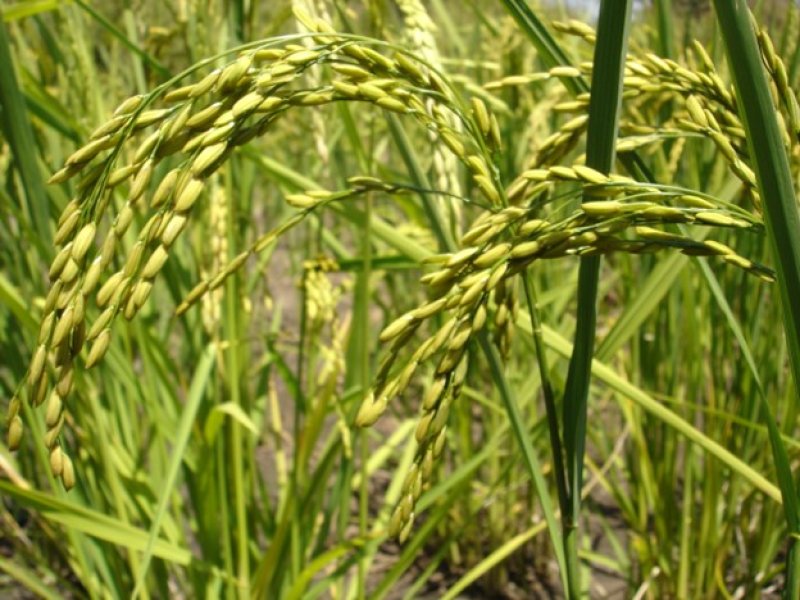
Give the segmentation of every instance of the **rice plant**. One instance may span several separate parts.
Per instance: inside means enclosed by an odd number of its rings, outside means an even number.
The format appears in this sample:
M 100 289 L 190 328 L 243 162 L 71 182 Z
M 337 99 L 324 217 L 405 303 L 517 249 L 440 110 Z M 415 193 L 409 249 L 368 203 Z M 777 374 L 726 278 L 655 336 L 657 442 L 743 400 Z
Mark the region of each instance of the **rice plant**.
M 652 597 L 797 596 L 794 381 L 800 376 L 797 180 L 800 122 L 792 35 L 777 46 L 743 2 L 715 2 L 722 43 L 710 31 L 674 50 L 680 16 L 665 1 L 633 16 L 631 3 L 601 3 L 597 27 L 513 0 L 455 15 L 440 2 L 355 3 L 297 2 L 288 10 L 233 4 L 154 6 L 137 16 L 121 5 L 113 17 L 82 1 L 63 7 L 11 5 L 0 40 L 4 175 L 2 301 L 6 445 L 2 450 L 3 529 L 10 550 L 0 567 L 17 584 L 41 596 L 418 597 L 477 593 L 582 596 L 616 593 Z M 797 9 L 790 8 L 788 28 L 798 28 Z

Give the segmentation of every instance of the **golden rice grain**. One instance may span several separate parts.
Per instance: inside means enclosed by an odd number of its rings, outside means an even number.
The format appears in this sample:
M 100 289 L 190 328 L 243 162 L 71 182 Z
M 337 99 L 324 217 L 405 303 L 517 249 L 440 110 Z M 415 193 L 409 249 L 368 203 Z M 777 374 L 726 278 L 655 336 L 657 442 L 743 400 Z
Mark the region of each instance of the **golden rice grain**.
M 415 432 L 415 439 L 419 444 L 423 444 L 428 436 L 430 428 L 430 424 L 434 416 L 434 412 L 426 412 L 419 418 Z
M 47 377 L 41 377 L 39 381 L 30 386 L 30 400 L 33 405 L 38 407 L 43 403 L 46 397 L 49 383 Z
M 421 320 L 426 319 L 441 311 L 447 302 L 447 299 L 443 297 L 425 304 L 415 309 L 411 312 L 411 316 L 415 319 Z
M 600 184 L 607 182 L 608 178 L 603 174 L 593 168 L 583 165 L 574 165 L 572 168 L 575 173 L 582 179 L 589 183 Z
M 464 291 L 459 300 L 459 306 L 465 307 L 474 303 L 483 293 L 486 287 L 489 277 L 484 274 L 476 281 Z
M 43 376 L 47 354 L 47 348 L 44 344 L 40 344 L 37 348 L 33 355 L 29 369 L 28 377 L 30 382 L 37 382 Z
M 102 257 L 98 256 L 93 260 L 84 276 L 83 282 L 81 285 L 81 294 L 88 296 L 93 292 L 99 282 L 99 279 L 102 273 L 104 266 L 102 261 Z
M 485 268 L 493 265 L 500 260 L 507 256 L 511 248 L 511 244 L 507 243 L 501 243 L 484 252 L 472 260 L 472 264 L 477 268 Z
M 19 448 L 23 434 L 23 422 L 19 415 L 14 415 L 11 419 L 8 425 L 7 436 L 7 445 L 9 450 L 13 452 Z
M 63 287 L 60 287 L 60 292 L 55 301 L 55 308 L 61 310 L 65 309 L 73 300 L 76 294 L 79 290 L 78 281 L 77 277 L 68 283 L 60 279 L 59 278 L 59 283 L 63 283 Z
M 331 66 L 333 70 L 352 79 L 357 81 L 369 79 L 373 77 L 371 72 L 363 68 L 355 65 L 344 63 L 336 63 Z
M 93 323 L 87 334 L 87 338 L 90 340 L 94 340 L 100 333 L 104 329 L 108 326 L 113 318 L 116 311 L 114 307 L 109 307 L 102 311 Z
M 157 188 L 151 200 L 151 207 L 156 208 L 167 202 L 173 194 L 178 178 L 181 173 L 180 169 L 171 169 L 164 177 Z
M 96 303 L 99 308 L 104 308 L 116 293 L 125 276 L 121 270 L 111 275 L 98 292 L 96 298 Z
M 389 96 L 384 97 L 376 100 L 376 104 L 382 108 L 397 113 L 404 114 L 410 111 L 409 107 L 401 101 Z
M 62 464 L 61 477 L 64 488 L 68 491 L 74 487 L 75 483 L 75 474 L 73 462 L 67 454 L 63 453 L 62 458 Z
M 715 254 L 724 255 L 729 255 L 736 254 L 735 251 L 726 245 L 716 241 L 712 240 L 707 240 L 703 242 L 704 246 L 709 249 Z
M 52 428 L 57 424 L 63 409 L 63 400 L 55 390 L 50 395 L 47 404 L 45 418 L 45 422 L 48 428 Z
M 422 409 L 425 411 L 431 411 L 439 402 L 441 398 L 446 391 L 448 381 L 446 377 L 438 377 L 433 380 L 433 382 L 424 395 L 422 403 Z
M 66 261 L 58 276 L 61 281 L 65 284 L 73 283 L 77 277 L 80 271 L 80 268 L 77 262 L 70 256 Z
M 299 96 L 295 96 L 296 103 L 303 106 L 316 106 L 328 103 L 332 101 L 334 96 L 332 92 L 313 92 Z
M 56 315 L 52 312 L 49 312 L 44 315 L 40 325 L 39 332 L 37 340 L 39 345 L 46 344 L 48 341 L 52 332 L 52 328 L 55 322 Z
M 137 309 L 143 306 L 147 300 L 154 285 L 149 281 L 138 281 L 133 288 L 130 300 Z
M 174 208 L 176 212 L 180 213 L 189 211 L 197 200 L 204 189 L 204 184 L 201 179 L 191 178 L 177 193 L 175 200 Z
M 502 200 L 500 194 L 490 179 L 483 175 L 475 175 L 473 178 L 475 182 L 486 197 L 492 204 L 501 204 Z M 461 147 L 463 153 L 463 144 Z
M 65 266 L 72 256 L 72 249 L 73 243 L 69 242 L 66 246 L 59 251 L 54 258 L 49 269 L 48 275 L 51 281 L 52 281 L 59 277 Z
M 105 355 L 109 347 L 111 334 L 110 329 L 104 327 L 94 340 L 86 360 L 86 369 L 90 368 L 96 365 Z
M 360 407 L 355 420 L 355 424 L 360 427 L 368 427 L 375 423 L 386 407 L 387 401 L 384 395 L 375 400 L 374 393 L 370 392 L 370 394 L 362 403 Z
M 205 147 L 192 161 L 189 169 L 192 174 L 196 176 L 200 176 L 224 155 L 227 149 L 227 143 L 220 143 Z
M 717 212 L 701 211 L 694 214 L 694 215 L 697 220 L 707 224 L 720 226 L 737 227 L 747 226 L 747 223 Z
M 72 306 L 68 306 L 63 312 L 56 323 L 51 341 L 53 346 L 58 346 L 64 341 L 71 330 L 73 323 L 72 319 L 74 310 Z
M 478 125 L 479 130 L 484 137 L 488 137 L 490 135 L 491 127 L 491 123 L 489 113 L 484 102 L 480 98 L 473 96 L 471 99 L 472 111 L 473 117 Z
M 75 237 L 71 251 L 71 255 L 74 260 L 78 262 L 82 261 L 92 244 L 93 244 L 96 231 L 96 223 L 90 222 L 81 229 Z
M 89 162 L 102 151 L 112 146 L 114 142 L 109 134 L 91 141 L 73 153 L 65 162 L 65 166 L 70 166 L 77 165 Z
M 418 320 L 411 314 L 405 314 L 394 321 L 382 330 L 379 336 L 379 340 L 384 343 L 393 339 L 408 330 Z
M 160 236 L 162 243 L 167 247 L 171 246 L 180 233 L 185 229 L 188 219 L 185 215 L 175 215 L 170 218 Z
M 81 216 L 80 211 L 76 210 L 68 215 L 59 226 L 54 237 L 54 242 L 57 246 L 63 243 L 71 236 L 72 236 L 79 221 Z
M 541 249 L 541 245 L 538 241 L 534 241 L 524 242 L 513 247 L 510 252 L 511 258 L 527 258 L 536 255 Z
M 145 99 L 145 95 L 135 95 L 125 100 L 117 107 L 113 113 L 114 117 L 121 115 L 127 115 L 132 113 L 140 107 Z
M 480 247 L 466 247 L 450 256 L 445 264 L 446 267 L 451 268 L 459 267 L 467 262 L 480 252 Z
M 56 446 L 51 450 L 50 455 L 50 464 L 51 470 L 54 476 L 58 477 L 61 475 L 63 468 L 63 455 L 60 446 Z
M 223 91 L 231 89 L 238 85 L 251 66 L 253 58 L 252 54 L 245 54 L 232 63 L 225 67 L 221 72 L 219 76 L 218 87 Z
M 308 209 L 312 208 L 320 203 L 318 200 L 306 194 L 290 194 L 285 197 L 288 204 L 299 209 Z
M 58 443 L 58 439 L 60 435 L 60 426 L 63 418 L 56 427 L 51 429 L 47 431 L 43 439 L 44 445 L 48 450 L 52 450 L 56 445 Z
M 133 276 L 139 267 L 139 265 L 144 255 L 145 247 L 144 241 L 138 240 L 130 249 L 123 271 L 123 276 L 127 278 Z
M 622 203 L 612 200 L 608 200 L 604 201 L 591 201 L 582 203 L 581 210 L 587 215 L 595 217 L 608 217 L 620 214 L 624 211 L 625 207 Z
M 167 117 L 172 113 L 172 109 L 154 109 L 145 111 L 139 114 L 135 121 L 136 128 L 143 128 L 152 125 L 161 121 Z

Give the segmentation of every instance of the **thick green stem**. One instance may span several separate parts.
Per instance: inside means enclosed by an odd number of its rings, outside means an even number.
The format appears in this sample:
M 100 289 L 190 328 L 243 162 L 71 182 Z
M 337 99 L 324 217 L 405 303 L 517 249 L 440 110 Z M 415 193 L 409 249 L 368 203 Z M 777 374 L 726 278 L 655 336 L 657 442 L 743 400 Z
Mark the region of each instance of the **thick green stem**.
M 579 272 L 577 320 L 574 349 L 570 362 L 565 391 L 563 410 L 564 443 L 566 452 L 569 492 L 570 496 L 562 522 L 568 574 L 568 598 L 578 598 L 581 594 L 578 554 L 578 522 L 580 515 L 588 397 L 595 332 L 597 295 L 600 263 L 600 257 L 583 257 L 581 261 Z M 610 172 L 614 160 L 628 28 L 632 4 L 630 0 L 603 1 L 600 10 L 593 70 L 587 139 L 587 165 L 603 173 Z

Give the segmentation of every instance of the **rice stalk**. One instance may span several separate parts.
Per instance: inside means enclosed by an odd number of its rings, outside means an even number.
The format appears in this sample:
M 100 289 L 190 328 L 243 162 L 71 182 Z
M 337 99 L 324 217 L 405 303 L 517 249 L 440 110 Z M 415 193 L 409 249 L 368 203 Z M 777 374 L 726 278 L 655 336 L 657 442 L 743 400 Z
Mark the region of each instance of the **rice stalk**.
M 403 15 L 404 23 L 404 46 L 438 71 L 445 74 L 435 37 L 437 27 L 420 0 L 394 0 Z M 432 154 L 432 165 L 435 187 L 440 190 L 447 190 L 457 196 L 461 196 L 461 188 L 457 174 L 456 159 L 440 145 L 434 143 Z M 456 235 L 459 233 L 459 226 L 462 220 L 460 203 L 454 200 L 448 203 L 448 217 L 445 222 L 450 223 Z M 442 118 L 447 119 L 449 126 L 460 129 L 456 119 L 451 115 L 444 114 Z M 435 134 L 431 132 L 431 141 L 435 143 Z

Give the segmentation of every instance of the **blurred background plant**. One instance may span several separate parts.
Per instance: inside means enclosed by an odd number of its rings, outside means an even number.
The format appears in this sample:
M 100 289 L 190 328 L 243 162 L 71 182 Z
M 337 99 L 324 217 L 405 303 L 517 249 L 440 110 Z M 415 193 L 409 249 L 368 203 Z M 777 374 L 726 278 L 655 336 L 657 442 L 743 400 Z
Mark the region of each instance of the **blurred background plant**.
M 460 397 L 450 408 L 445 452 L 416 508 L 417 519 L 402 546 L 386 534 L 413 463 L 420 402 L 431 393 L 433 368 L 423 368 L 371 429 L 352 426 L 384 356 L 377 331 L 430 299 L 418 279 L 438 268 L 424 261 L 454 248 L 492 198 L 439 135 L 443 126 L 469 137 L 457 115 L 445 115 L 438 131 L 363 103 L 336 102 L 287 112 L 205 180 L 206 194 L 135 319 L 116 322 L 106 359 L 91 371 L 74 370 L 62 444 L 74 464 L 75 487 L 67 493 L 51 475 L 47 416 L 22 404 L 26 433 L 16 454 L 1 441 L 0 593 L 49 597 L 259 597 L 280 598 L 553 597 L 563 592 L 539 485 L 546 485 L 556 506 L 558 467 L 551 452 L 541 374 L 561 398 L 575 324 L 578 261 L 573 257 L 537 261 L 527 272 L 528 289 L 510 285 L 490 305 L 500 373 L 474 343 Z M 590 400 L 584 510 L 579 550 L 585 591 L 592 597 L 771 597 L 783 589 L 787 531 L 768 437 L 760 416 L 760 387 L 781 428 L 791 465 L 797 465 L 796 403 L 774 286 L 733 265 L 774 264 L 762 233 L 753 167 L 708 3 L 660 1 L 635 7 L 617 150 L 620 162 L 673 199 L 693 198 L 752 221 L 753 226 L 706 229 L 666 225 L 667 234 L 693 236 L 695 253 L 729 255 L 702 244 L 705 235 L 736 250 L 736 259 L 691 258 L 674 250 L 634 255 L 630 243 L 603 263 L 599 290 L 598 341 Z M 373 37 L 407 49 L 450 81 L 461 99 L 478 98 L 495 118 L 500 148 L 480 155 L 492 164 L 492 178 L 535 208 L 537 218 L 565 219 L 577 209 L 584 180 L 569 167 L 582 162 L 588 102 L 573 83 L 590 75 L 595 32 L 570 17 L 591 12 L 584 2 L 533 5 L 575 67 L 555 72 L 498 3 L 468 2 L 458 12 L 442 0 L 244 2 L 188 1 L 121 3 L 5 2 L 0 49 L 2 139 L 0 143 L 0 387 L 4 410 L 25 380 L 45 307 L 56 222 L 78 187 L 73 183 L 43 185 L 126 98 L 147 92 L 202 60 L 249 41 L 308 31 L 302 12 L 331 24 L 335 31 Z M 396 196 L 380 186 L 310 214 L 179 317 L 174 312 L 197 282 L 212 278 L 263 234 L 297 214 L 286 198 L 316 189 L 349 190 L 352 176 L 370 176 L 411 190 Z M 788 89 L 798 89 L 800 11 L 793 3 L 762 2 L 754 12 L 772 30 L 776 54 L 784 58 Z M 776 88 L 793 173 L 799 173 L 796 119 L 785 89 Z M 125 257 L 148 219 L 138 210 L 120 240 Z M 328 85 L 333 70 L 317 63 L 303 73 L 309 89 Z M 512 396 L 535 463 L 521 451 L 506 399 Z M 115 211 L 125 206 L 124 186 L 110 196 Z M 530 317 L 538 312 L 542 337 L 531 336 Z M 537 341 L 546 347 L 544 364 L 535 366 Z M 652 187 L 625 193 L 647 202 Z M 412 343 L 445 324 L 434 319 Z M 536 311 L 528 312 L 525 291 L 535 291 Z M 284 40 L 314 48 L 312 38 Z

